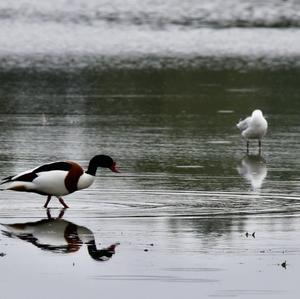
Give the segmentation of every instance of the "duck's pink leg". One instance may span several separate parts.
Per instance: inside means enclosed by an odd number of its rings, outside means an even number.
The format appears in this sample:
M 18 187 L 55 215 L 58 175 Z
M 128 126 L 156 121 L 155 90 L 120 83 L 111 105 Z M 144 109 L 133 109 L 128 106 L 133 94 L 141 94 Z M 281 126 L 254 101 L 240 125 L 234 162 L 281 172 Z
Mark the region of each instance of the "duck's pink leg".
M 62 205 L 66 208 L 70 208 L 69 207 L 64 201 L 62 197 L 57 197 Z
M 44 208 L 48 208 L 47 207 L 51 199 L 51 195 L 48 195 L 46 202 L 44 205 Z

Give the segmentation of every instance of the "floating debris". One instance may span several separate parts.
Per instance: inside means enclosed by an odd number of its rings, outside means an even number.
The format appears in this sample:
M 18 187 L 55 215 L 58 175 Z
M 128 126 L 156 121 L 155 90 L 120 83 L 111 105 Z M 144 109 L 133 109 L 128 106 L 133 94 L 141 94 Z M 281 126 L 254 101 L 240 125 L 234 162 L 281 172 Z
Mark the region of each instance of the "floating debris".
M 281 262 L 281 265 L 285 270 L 287 266 L 287 262 L 285 260 L 282 264 Z
M 149 251 L 146 247 L 144 250 L 144 252 L 148 252 Z
M 2 252 L 0 253 L 0 257 L 2 257 L 6 256 L 6 253 Z
M 250 234 L 248 233 L 250 232 L 246 232 L 245 235 L 247 238 L 248 238 Z M 251 235 L 254 239 L 255 237 L 255 233 L 254 231 Z

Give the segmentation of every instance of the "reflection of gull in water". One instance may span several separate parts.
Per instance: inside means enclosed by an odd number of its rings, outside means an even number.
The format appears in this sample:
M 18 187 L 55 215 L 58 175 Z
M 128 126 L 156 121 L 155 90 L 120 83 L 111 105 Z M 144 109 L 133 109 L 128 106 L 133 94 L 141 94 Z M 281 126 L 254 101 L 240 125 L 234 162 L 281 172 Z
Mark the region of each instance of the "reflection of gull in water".
M 104 261 L 110 259 L 115 252 L 115 248 L 119 243 L 113 244 L 106 248 L 101 249 L 97 249 L 93 232 L 86 227 L 77 225 L 62 218 L 64 210 L 62 210 L 58 218 L 51 218 L 50 211 L 48 208 L 47 213 L 47 218 L 34 222 L 7 224 L 1 224 L 6 228 L 1 232 L 8 237 L 16 237 L 20 239 L 31 243 L 41 249 L 58 253 L 70 253 L 78 251 L 84 243 L 87 247 L 89 255 L 94 259 L 100 261 Z
M 263 115 L 261 110 L 257 109 L 252 112 L 252 115 L 243 120 L 240 120 L 238 124 L 237 123 L 237 128 L 241 130 L 241 134 L 247 141 L 247 154 L 249 151 L 249 140 L 252 139 L 257 139 L 259 143 L 259 152 L 261 152 L 261 140 L 266 133 L 267 132 L 268 124 L 266 120 Z
M 48 121 L 46 116 L 45 113 L 42 113 L 42 125 L 44 126 L 48 124 Z
M 266 162 L 262 156 L 258 155 L 246 155 L 241 161 L 237 168 L 238 172 L 242 176 L 251 183 L 253 190 L 256 191 L 260 189 L 265 178 L 267 174 L 267 169 Z

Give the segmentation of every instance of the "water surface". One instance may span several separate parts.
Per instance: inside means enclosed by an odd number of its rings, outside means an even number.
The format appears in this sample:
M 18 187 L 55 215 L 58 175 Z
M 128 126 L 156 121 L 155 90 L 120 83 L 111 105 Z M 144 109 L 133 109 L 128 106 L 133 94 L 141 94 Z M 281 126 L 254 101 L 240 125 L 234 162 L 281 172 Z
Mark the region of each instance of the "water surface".
M 2 289 L 16 299 L 25 292 L 33 298 L 51 284 L 57 286 L 46 293 L 49 299 L 57 292 L 79 298 L 88 293 L 90 298 L 97 298 L 99 292 L 115 297 L 123 295 L 137 297 L 151 295 L 180 297 L 187 291 L 194 297 L 201 291 L 203 296 L 242 297 L 284 296 L 291 299 L 297 294 L 296 281 L 298 264 L 299 188 L 299 143 L 297 138 L 299 102 L 297 96 L 299 87 L 295 81 L 297 71 L 254 71 L 256 72 L 175 70 L 163 71 L 90 71 L 68 74 L 66 70 L 59 72 L 37 72 L 2 72 L 1 101 L 1 161 L 0 170 L 3 176 L 25 170 L 45 162 L 66 159 L 74 159 L 86 167 L 90 158 L 97 153 L 110 154 L 118 163 L 122 174 L 114 174 L 104 170 L 99 171 L 97 180 L 91 188 L 66 197 L 66 202 L 72 207 L 63 214 L 62 220 L 73 224 L 70 237 L 66 239 L 65 226 L 40 227 L 40 220 L 48 217 L 43 205 L 45 198 L 38 195 L 1 191 L 1 224 L 17 224 L 22 228 L 31 225 L 34 229 L 9 235 L 8 227 L 3 227 L 0 249 L 5 255 L 2 259 Z M 270 129 L 263 143 L 263 156 L 258 156 L 257 144 L 253 142 L 250 157 L 246 156 L 244 143 L 235 127 L 236 121 L 259 106 L 268 118 Z M 113 244 L 120 243 L 111 257 L 104 263 L 91 258 L 87 241 L 94 239 L 97 249 L 106 248 Z M 51 216 L 57 218 L 61 207 L 54 199 L 51 203 Z M 16 279 L 23 281 L 18 289 L 11 288 Z M 69 253 L 64 251 L 57 245 L 72 249 Z M 281 265 L 286 259 L 288 264 L 286 270 Z M 76 284 L 82 287 L 77 291 Z
M 88 67 L 142 68 L 187 67 L 232 68 L 275 67 L 279 65 L 288 68 L 299 66 L 300 47 L 298 42 L 300 18 L 299 8 L 300 4 L 298 0 L 290 1 L 277 0 L 260 2 L 245 0 L 206 0 L 202 1 L 192 0 L 183 1 L 177 0 L 169 0 L 164 2 L 145 0 L 141 2 L 134 0 L 97 1 L 93 0 L 83 1 L 55 0 L 50 3 L 46 1 L 22 0 L 0 3 L 0 23 L 2 29 L 0 33 L 0 65 L 7 68 L 35 66 L 41 68 L 57 69 L 63 66 L 73 69 Z
M 275 1 L 257 5 L 252 1 L 187 1 L 183 3 L 174 0 L 163 4 L 145 0 L 141 6 L 134 2 L 76 1 L 71 7 L 68 1 L 55 1 L 51 4 L 26 0 L 0 4 L 0 22 L 3 29 L 0 34 L 0 175 L 4 177 L 51 161 L 72 159 L 87 167 L 90 158 L 99 153 L 109 154 L 116 160 L 121 172 L 116 174 L 100 169 L 93 187 L 64 197 L 70 208 L 62 211 L 58 201 L 52 199 L 49 211 L 42 208 L 46 198 L 35 194 L 0 191 L 0 219 L 2 233 L 0 237 L 1 291 L 9 298 L 28 297 L 32 298 L 65 296 L 74 298 L 108 296 L 112 298 L 128 297 L 137 298 L 181 298 L 187 294 L 193 298 L 217 297 L 294 298 L 298 296 L 300 202 L 299 189 L 299 113 L 300 109 L 297 59 L 299 52 L 297 41 L 299 22 L 297 1 Z M 258 155 L 257 144 L 253 141 L 249 157 L 235 124 L 257 107 L 262 109 L 269 123 L 269 131 L 263 142 L 262 156 Z

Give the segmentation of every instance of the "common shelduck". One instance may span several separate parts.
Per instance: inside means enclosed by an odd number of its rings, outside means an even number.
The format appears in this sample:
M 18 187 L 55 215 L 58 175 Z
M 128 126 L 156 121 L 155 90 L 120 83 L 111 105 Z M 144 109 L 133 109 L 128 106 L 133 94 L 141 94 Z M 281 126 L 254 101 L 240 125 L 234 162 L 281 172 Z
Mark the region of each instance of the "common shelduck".
M 61 215 L 57 218 L 52 218 L 48 209 L 47 211 L 48 217 L 35 222 L 31 222 L 7 224 L 1 224 L 3 228 L 2 232 L 5 236 L 13 238 L 18 238 L 30 243 L 39 248 L 46 251 L 50 251 L 56 253 L 73 253 L 78 251 L 82 246 L 86 244 L 89 255 L 94 259 L 98 261 L 105 261 L 111 258 L 115 253 L 115 248 L 120 243 L 114 243 L 107 247 L 100 249 L 97 248 L 95 238 L 93 232 L 86 227 L 78 225 L 69 221 L 61 219 Z
M 5 190 L 10 190 L 28 192 L 32 192 L 48 196 L 44 206 L 46 208 L 50 201 L 52 196 L 57 197 L 62 205 L 66 208 L 69 208 L 61 196 L 67 195 L 76 191 L 87 188 L 94 182 L 96 172 L 98 167 L 108 168 L 114 172 L 119 172 L 116 167 L 116 162 L 111 157 L 104 155 L 97 155 L 90 160 L 87 171 L 84 171 L 80 165 L 72 161 L 62 161 L 46 164 L 30 170 L 21 173 L 17 175 L 8 176 L 2 180 L 1 184 L 9 183 Z
M 248 117 L 243 120 L 240 120 L 237 126 L 239 130 L 240 128 L 241 134 L 247 141 L 247 153 L 249 153 L 249 140 L 252 139 L 258 139 L 259 147 L 259 152 L 261 152 L 261 141 L 265 134 L 266 134 L 268 126 L 266 119 L 265 119 L 261 110 L 258 109 L 253 111 L 251 116 Z

